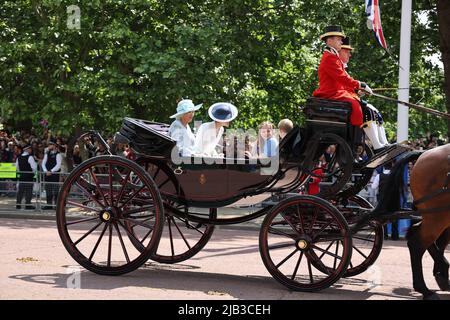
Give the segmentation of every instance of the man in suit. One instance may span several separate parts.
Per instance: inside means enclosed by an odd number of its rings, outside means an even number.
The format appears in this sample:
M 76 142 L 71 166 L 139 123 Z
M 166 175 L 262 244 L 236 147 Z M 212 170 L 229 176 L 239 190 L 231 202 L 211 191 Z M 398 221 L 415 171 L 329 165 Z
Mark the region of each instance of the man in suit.
M 31 204 L 32 194 L 34 181 L 34 177 L 37 169 L 37 165 L 34 158 L 31 153 L 32 153 L 32 149 L 31 145 L 27 144 L 22 149 L 22 153 L 17 157 L 16 162 L 16 167 L 19 174 L 19 182 L 17 195 L 16 202 L 16 209 L 21 209 L 21 203 L 23 198 L 25 197 L 25 209 L 30 210 L 36 209 Z
M 42 169 L 44 173 L 44 177 L 46 194 L 47 206 L 42 207 L 45 210 L 55 209 L 53 205 L 56 205 L 56 203 L 59 191 L 59 181 L 60 176 L 59 172 L 61 171 L 62 158 L 58 151 L 58 147 L 54 138 L 50 138 L 48 146 L 48 150 L 45 154 L 42 163 Z

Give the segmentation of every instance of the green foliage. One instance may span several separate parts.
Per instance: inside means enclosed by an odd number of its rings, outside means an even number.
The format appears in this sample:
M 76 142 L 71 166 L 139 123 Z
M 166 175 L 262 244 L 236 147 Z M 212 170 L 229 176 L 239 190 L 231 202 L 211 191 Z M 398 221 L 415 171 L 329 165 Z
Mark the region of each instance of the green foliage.
M 53 0 L 3 1 L 0 16 L 0 104 L 4 121 L 12 127 L 22 123 L 36 127 L 41 119 L 49 119 L 50 126 L 55 132 L 73 134 L 76 130 L 93 128 L 108 132 L 117 131 L 123 118 L 128 116 L 168 123 L 175 110 L 177 98 L 188 97 L 205 106 L 195 115 L 197 120 L 208 120 L 206 109 L 216 101 L 230 101 L 238 106 L 240 114 L 233 126 L 254 129 L 261 121 L 270 120 L 276 122 L 287 117 L 301 124 L 304 119 L 299 108 L 317 85 L 317 71 L 322 45 L 318 38 L 326 24 L 341 24 L 356 49 L 349 71 L 356 78 L 367 82 L 373 87 L 396 87 L 398 82 L 398 66 L 396 60 L 385 53 L 376 43 L 371 31 L 367 29 L 363 1 L 313 0 L 192 0 L 188 1 L 166 0 L 99 1 Z M 420 100 L 429 107 L 444 111 L 443 70 L 427 62 L 424 57 L 438 52 L 438 37 L 435 6 L 427 1 L 415 1 L 411 64 L 411 86 L 425 89 L 421 91 L 411 91 L 411 102 Z M 382 18 L 385 34 L 393 56 L 398 56 L 401 0 L 382 2 Z M 424 114 L 411 112 L 410 133 L 412 137 L 424 134 L 432 128 L 443 135 L 447 130 L 445 122 Z M 374 100 L 385 117 L 389 135 L 395 135 L 396 105 Z M 81 26 L 80 30 L 67 28 L 69 5 L 78 5 L 81 10 Z M 419 12 L 428 15 L 428 24 L 421 24 L 418 19 Z

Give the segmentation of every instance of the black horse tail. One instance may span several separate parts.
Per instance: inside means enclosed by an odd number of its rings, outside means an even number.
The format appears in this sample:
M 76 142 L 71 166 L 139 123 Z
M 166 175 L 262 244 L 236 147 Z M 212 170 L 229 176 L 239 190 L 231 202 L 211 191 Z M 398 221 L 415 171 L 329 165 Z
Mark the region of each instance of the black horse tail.
M 424 151 L 411 151 L 403 155 L 401 159 L 397 161 L 386 181 L 383 190 L 380 190 L 380 195 L 378 204 L 374 210 L 369 214 L 365 215 L 356 225 L 354 228 L 357 229 L 368 221 L 374 220 L 383 215 L 387 215 L 400 210 L 400 198 L 405 189 L 403 177 L 404 170 L 406 165 L 411 162 L 417 160 Z
M 381 215 L 394 212 L 400 210 L 400 198 L 406 187 L 404 183 L 403 176 L 405 167 L 411 162 L 416 160 L 424 152 L 418 151 L 413 151 L 407 153 L 398 161 L 396 163 L 387 179 L 383 189 L 380 194 L 379 200 L 377 207 L 373 210 L 372 215 L 373 216 Z

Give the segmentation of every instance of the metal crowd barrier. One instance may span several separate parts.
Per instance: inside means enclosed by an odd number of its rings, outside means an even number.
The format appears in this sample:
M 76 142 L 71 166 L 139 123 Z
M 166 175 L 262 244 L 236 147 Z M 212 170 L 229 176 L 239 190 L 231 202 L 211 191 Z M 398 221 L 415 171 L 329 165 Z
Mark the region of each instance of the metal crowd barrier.
M 59 173 L 60 178 L 58 182 L 48 182 L 44 180 L 45 172 L 36 172 L 33 181 L 29 182 L 21 181 L 18 178 L 19 174 L 27 174 L 32 173 L 23 171 L 0 170 L 0 212 L 14 212 L 20 210 L 23 212 L 27 211 L 40 212 L 48 211 L 50 213 L 55 210 L 56 205 L 54 200 L 51 204 L 47 204 L 47 191 L 51 188 L 58 190 L 60 189 L 65 179 L 70 173 Z M 26 204 L 26 198 L 27 190 L 31 189 L 31 204 Z M 17 197 L 20 190 L 23 194 L 22 200 L 20 206 L 17 202 Z

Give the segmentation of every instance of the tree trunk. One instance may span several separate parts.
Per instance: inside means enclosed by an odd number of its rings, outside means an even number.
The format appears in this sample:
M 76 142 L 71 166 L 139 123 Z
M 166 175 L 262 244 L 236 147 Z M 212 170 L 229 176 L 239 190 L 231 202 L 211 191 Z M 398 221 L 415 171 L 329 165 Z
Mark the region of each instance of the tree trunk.
M 440 46 L 444 68 L 445 83 L 444 84 L 444 90 L 446 97 L 446 102 L 447 112 L 450 112 L 450 18 L 450 0 L 438 0 L 437 5 L 437 11 L 439 28 L 440 42 Z M 448 126 L 447 133 L 449 143 L 450 141 L 450 120 L 447 120 Z

